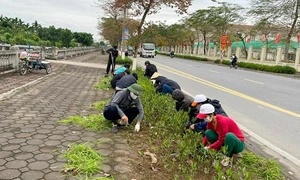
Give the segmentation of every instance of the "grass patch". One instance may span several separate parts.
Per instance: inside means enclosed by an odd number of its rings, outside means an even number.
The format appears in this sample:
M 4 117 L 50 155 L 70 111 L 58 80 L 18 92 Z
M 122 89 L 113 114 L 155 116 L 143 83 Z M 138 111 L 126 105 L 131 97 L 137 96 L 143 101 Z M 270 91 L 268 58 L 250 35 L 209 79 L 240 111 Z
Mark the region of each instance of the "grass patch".
M 106 104 L 109 104 L 107 103 L 111 100 L 109 98 L 108 100 L 98 101 L 92 104 L 93 108 L 96 110 L 103 111 Z
M 59 123 L 68 124 L 77 124 L 86 128 L 96 131 L 101 132 L 106 129 L 110 129 L 110 125 L 111 125 L 110 121 L 106 120 L 103 115 L 99 114 L 95 114 L 87 117 L 83 116 L 72 116 L 62 120 L 58 121 Z
M 238 164 L 244 167 L 247 167 L 247 169 L 250 173 L 255 174 L 263 178 L 264 179 L 274 179 L 279 180 L 284 179 L 281 173 L 281 169 L 279 165 L 276 161 L 272 159 L 268 159 L 258 156 L 257 156 L 251 152 L 244 152 L 241 160 L 239 160 Z
M 64 170 L 76 172 L 76 174 L 83 175 L 87 176 L 85 177 L 90 177 L 94 174 L 99 172 L 100 170 L 101 161 L 104 159 L 99 153 L 86 144 L 71 144 L 69 148 L 66 152 L 63 153 L 63 157 L 67 158 L 67 163 Z
M 100 81 L 93 86 L 97 89 L 104 90 L 108 90 L 112 87 L 111 86 L 110 82 L 112 78 L 109 76 L 108 77 L 104 77 L 99 80 Z

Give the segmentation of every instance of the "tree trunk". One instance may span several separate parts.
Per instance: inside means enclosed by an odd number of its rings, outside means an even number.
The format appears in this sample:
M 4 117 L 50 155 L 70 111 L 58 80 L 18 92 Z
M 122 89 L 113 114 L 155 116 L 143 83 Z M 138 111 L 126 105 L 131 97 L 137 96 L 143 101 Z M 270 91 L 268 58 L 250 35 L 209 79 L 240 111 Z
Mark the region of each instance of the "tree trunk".
M 203 33 L 204 43 L 204 57 L 206 54 L 206 42 L 207 44 L 206 39 L 206 35 L 207 34 Z
M 286 45 L 285 50 L 284 61 L 288 61 L 288 55 L 291 39 L 291 38 L 295 28 L 299 15 L 298 10 L 299 12 L 300 1 L 298 0 L 296 2 L 295 17 L 293 21 L 293 23 L 288 34 Z
M 146 9 L 145 10 L 145 11 L 139 24 L 138 28 L 137 43 L 135 47 L 138 47 L 141 42 L 141 34 L 143 25 L 145 21 L 146 17 L 150 10 L 150 8 L 153 2 L 153 0 L 150 0 L 150 1 Z M 137 51 L 135 52 L 135 56 L 136 58 Z
M 269 48 L 268 47 L 269 42 L 267 38 L 266 39 L 266 51 L 265 60 L 267 60 Z

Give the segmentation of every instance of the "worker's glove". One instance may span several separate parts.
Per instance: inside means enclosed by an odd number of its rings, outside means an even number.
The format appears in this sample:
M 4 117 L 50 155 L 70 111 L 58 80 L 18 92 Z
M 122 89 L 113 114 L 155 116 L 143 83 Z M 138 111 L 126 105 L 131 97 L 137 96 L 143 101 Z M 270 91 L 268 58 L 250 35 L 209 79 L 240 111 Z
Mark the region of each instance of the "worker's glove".
M 135 126 L 135 131 L 138 132 L 140 131 L 140 124 L 138 122 Z

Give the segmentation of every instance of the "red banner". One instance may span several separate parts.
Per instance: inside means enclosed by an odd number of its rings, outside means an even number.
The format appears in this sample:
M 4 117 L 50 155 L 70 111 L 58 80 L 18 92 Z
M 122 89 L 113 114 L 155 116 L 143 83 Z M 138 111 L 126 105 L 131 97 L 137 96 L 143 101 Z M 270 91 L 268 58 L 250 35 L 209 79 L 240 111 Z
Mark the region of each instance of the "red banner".
M 227 35 L 226 34 L 222 34 L 221 41 L 220 45 L 221 43 L 221 50 L 226 50 L 227 42 Z
M 280 34 L 279 33 L 276 35 L 275 42 L 273 43 L 278 44 L 279 44 L 280 40 Z
M 263 45 L 266 39 L 266 35 L 264 33 L 262 36 L 262 43 Z
M 249 36 L 247 39 L 247 44 L 250 44 L 251 40 L 251 38 Z
M 230 40 L 227 41 L 227 46 L 230 47 L 232 46 L 232 41 Z
M 297 41 L 300 45 L 300 33 L 298 33 L 297 37 Z

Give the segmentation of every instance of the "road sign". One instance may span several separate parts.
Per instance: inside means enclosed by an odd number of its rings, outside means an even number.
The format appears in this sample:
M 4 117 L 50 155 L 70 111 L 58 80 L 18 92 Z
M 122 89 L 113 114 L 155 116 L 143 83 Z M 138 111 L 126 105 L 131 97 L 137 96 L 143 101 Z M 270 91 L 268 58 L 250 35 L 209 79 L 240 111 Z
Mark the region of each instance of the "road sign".
M 227 42 L 227 35 L 226 34 L 222 34 L 221 41 L 220 45 L 221 43 L 221 50 L 226 50 Z

